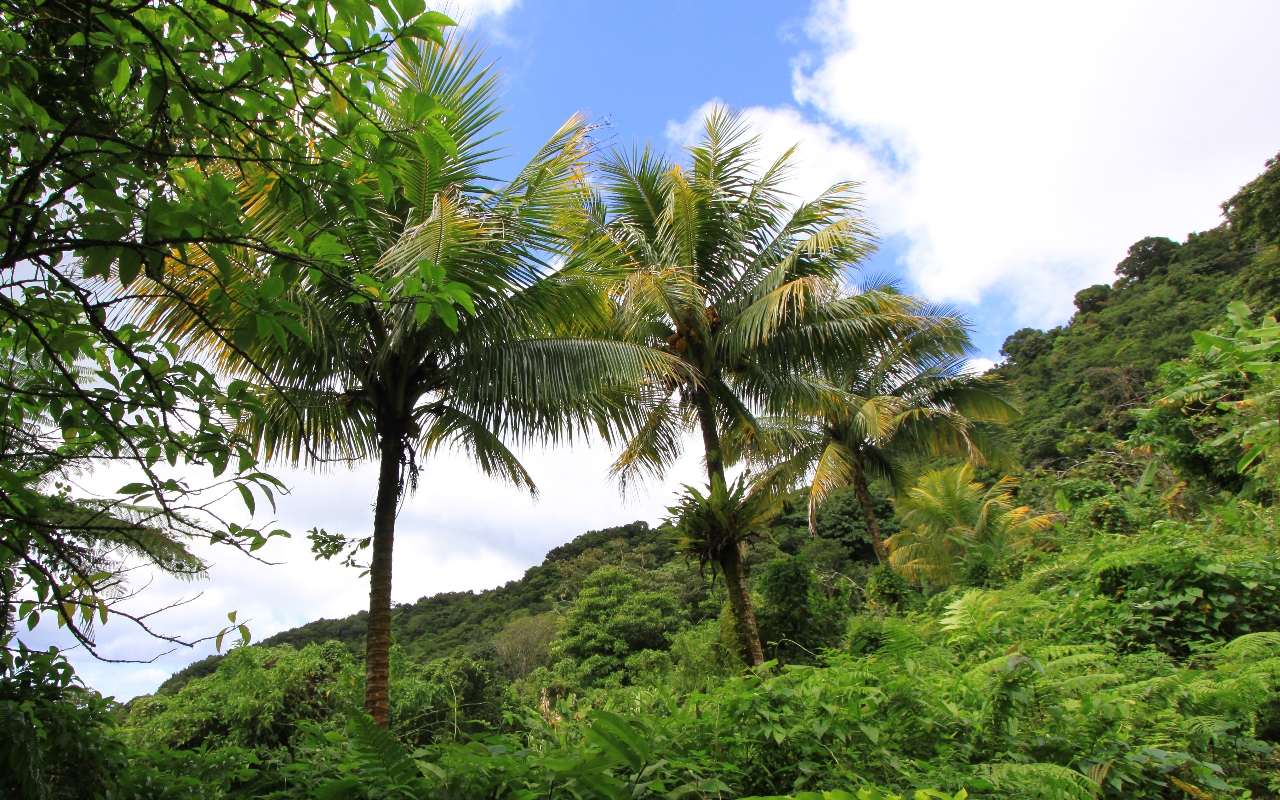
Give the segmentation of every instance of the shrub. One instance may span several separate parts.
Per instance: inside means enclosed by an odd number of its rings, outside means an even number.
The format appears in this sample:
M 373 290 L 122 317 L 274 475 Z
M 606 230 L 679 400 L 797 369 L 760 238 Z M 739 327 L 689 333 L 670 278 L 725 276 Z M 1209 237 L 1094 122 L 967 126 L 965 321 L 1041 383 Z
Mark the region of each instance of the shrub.
M 1084 518 L 1093 529 L 1109 533 L 1131 533 L 1136 529 L 1137 523 L 1133 513 L 1126 503 L 1113 495 L 1096 499 L 1084 506 L 1081 512 Z
M 131 745 L 146 747 L 196 748 L 203 745 L 240 747 L 261 752 L 285 746 L 303 722 L 330 724 L 336 712 L 352 706 L 356 693 L 363 690 L 353 658 L 341 643 L 331 642 L 296 650 L 288 645 L 274 648 L 246 647 L 234 649 L 220 662 L 214 675 L 192 680 L 174 696 L 141 698 L 132 703 L 125 735 Z
M 70 664 L 56 650 L 34 651 L 21 647 L 18 652 L 0 651 L 0 709 L 0 797 L 50 800 L 65 798 L 88 798 L 101 793 L 113 782 L 113 775 L 122 765 L 126 751 L 112 733 L 111 702 L 78 684 Z
M 831 645 L 839 629 L 839 608 L 820 594 L 817 580 L 808 562 L 800 555 L 776 560 L 768 565 L 759 583 L 764 602 L 759 615 L 761 637 L 767 649 L 765 657 L 778 659 L 780 663 L 813 663 L 815 651 Z
M 402 661 L 393 671 L 391 715 L 393 729 L 397 736 L 413 745 L 422 745 L 441 739 L 453 739 L 501 729 L 504 721 L 504 712 L 514 706 L 507 681 L 495 673 L 490 664 L 463 657 L 436 659 L 425 666 Z
M 1165 545 L 1146 545 L 1109 554 L 1094 566 L 1097 591 L 1130 609 L 1133 619 L 1121 630 L 1128 647 L 1154 645 L 1171 654 L 1185 655 L 1198 644 L 1225 641 L 1250 632 L 1276 629 L 1280 624 L 1280 557 L 1272 556 L 1237 562 L 1223 561 L 1192 542 L 1180 541 Z
M 554 646 L 556 655 L 576 661 L 584 686 L 596 686 L 611 678 L 627 682 L 626 660 L 631 654 L 646 650 L 668 650 L 670 637 L 682 627 L 677 602 L 668 592 L 641 591 L 639 580 L 633 575 L 615 567 L 605 567 L 590 575 L 565 617 L 564 627 Z

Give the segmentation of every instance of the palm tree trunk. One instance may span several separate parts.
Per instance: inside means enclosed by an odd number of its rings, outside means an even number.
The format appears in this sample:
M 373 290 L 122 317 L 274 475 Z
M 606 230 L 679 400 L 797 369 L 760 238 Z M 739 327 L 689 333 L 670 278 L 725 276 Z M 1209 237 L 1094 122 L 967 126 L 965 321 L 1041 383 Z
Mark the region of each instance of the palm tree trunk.
M 854 489 L 866 522 L 873 548 L 879 563 L 884 565 L 888 558 L 866 479 L 860 470 L 854 473 L 853 483 Z
M 718 560 L 725 579 L 730 601 L 742 647 L 750 666 L 758 667 L 764 663 L 763 651 L 750 599 L 742 555 L 737 542 L 731 542 L 722 547 Z M 704 390 L 700 392 L 695 401 L 704 442 L 709 479 L 713 480 L 717 477 L 725 481 L 723 456 L 711 398 Z
M 391 594 L 393 541 L 397 507 L 400 494 L 400 468 L 404 450 L 403 440 L 398 436 L 382 436 L 379 475 L 375 509 L 370 576 L 370 596 L 366 648 L 366 671 L 365 710 L 384 730 L 389 726 L 389 651 L 391 640 Z
M 750 598 L 742 554 L 738 543 L 731 543 L 721 551 L 719 563 L 725 578 L 730 601 L 743 651 L 751 667 L 758 667 L 764 663 L 764 656 L 757 626 Z

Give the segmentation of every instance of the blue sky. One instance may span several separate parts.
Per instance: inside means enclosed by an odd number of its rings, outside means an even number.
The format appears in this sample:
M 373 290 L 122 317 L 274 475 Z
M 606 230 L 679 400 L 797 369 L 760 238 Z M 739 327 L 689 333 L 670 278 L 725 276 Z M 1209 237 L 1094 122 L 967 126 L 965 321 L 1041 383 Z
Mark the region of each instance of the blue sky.
M 703 0 L 595 3 L 584 0 L 471 0 L 473 26 L 505 73 L 512 166 L 578 110 L 612 126 L 600 134 L 623 146 L 647 140 L 671 149 L 688 140 L 709 105 L 719 100 L 744 111 L 762 135 L 762 153 L 771 157 L 798 142 L 796 192 L 809 197 L 837 180 L 863 180 L 868 214 L 885 244 L 866 272 L 900 276 L 908 289 L 960 307 L 971 317 L 981 353 L 994 360 L 1005 336 L 1024 325 L 1045 328 L 1067 321 L 1076 290 L 1109 280 L 1129 244 L 1149 234 L 1175 238 L 1219 224 L 1218 206 L 1280 150 L 1280 54 L 1272 39 L 1280 24 L 1280 5 L 1270 0 L 1206 3 L 1187 0 L 1075 0 L 1071 3 L 819 0 L 802 3 Z M 700 482 L 698 458 L 689 453 L 664 482 L 623 500 L 604 476 L 613 454 L 596 442 L 521 454 L 543 493 L 540 502 L 489 481 L 456 454 L 427 463 L 419 492 L 405 501 L 398 522 L 393 600 L 402 603 L 442 591 L 481 590 L 517 578 L 550 549 L 587 530 L 661 517 L 681 483 Z M 375 471 L 365 468 L 321 475 L 277 469 L 293 493 L 281 499 L 274 522 L 298 535 L 267 546 L 264 565 L 218 549 L 202 551 L 213 563 L 209 580 L 190 585 L 158 577 L 135 602 L 139 611 L 194 597 L 153 620 L 159 628 L 193 638 L 216 632 L 232 609 L 261 637 L 317 618 L 345 616 L 366 607 L 367 585 L 354 571 L 312 560 L 301 532 L 317 526 L 354 536 L 369 535 Z M 88 684 L 123 698 L 152 690 L 171 672 L 212 651 L 212 645 L 165 654 L 155 641 L 115 621 L 101 631 L 102 651 L 111 658 L 156 659 L 152 664 L 107 665 L 72 656 Z M 89 487 L 108 492 L 129 479 L 108 473 L 87 477 Z M 27 639 L 34 645 L 60 640 L 43 626 Z
M 602 4 L 588 0 L 569 0 L 555 3 L 523 3 L 496 20 L 482 16 L 480 29 L 491 35 L 490 53 L 498 57 L 507 78 L 509 116 L 516 138 L 531 142 L 542 132 L 550 132 L 571 114 L 582 110 L 595 120 L 609 120 L 619 141 L 663 140 L 668 121 L 684 118 L 712 96 L 738 106 L 774 105 L 791 101 L 790 62 L 807 41 L 802 29 L 806 10 L 803 5 L 783 2 L 626 2 Z

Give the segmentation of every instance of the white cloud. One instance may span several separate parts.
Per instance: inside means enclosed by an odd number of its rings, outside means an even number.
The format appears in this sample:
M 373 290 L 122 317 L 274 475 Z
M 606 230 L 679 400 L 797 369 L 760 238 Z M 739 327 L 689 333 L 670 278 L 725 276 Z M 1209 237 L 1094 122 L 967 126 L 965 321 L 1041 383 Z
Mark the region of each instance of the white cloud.
M 997 362 L 987 358 L 978 357 L 967 360 L 967 367 L 969 371 L 975 374 L 981 374 L 996 366 Z
M 441 6 L 434 6 L 428 2 L 428 8 L 436 8 L 461 24 L 465 25 L 487 16 L 496 17 L 501 17 L 508 11 L 520 4 L 521 0 L 450 0 Z
M 1065 5 L 1030 3 L 898 3 L 824 2 L 809 21 L 810 33 L 823 44 L 819 59 L 797 63 L 793 90 L 809 115 L 788 107 L 748 109 L 775 149 L 797 140 L 807 169 L 797 184 L 807 194 L 835 180 L 863 179 L 870 213 L 880 232 L 910 241 L 902 264 L 918 290 L 936 299 L 972 304 L 1003 294 L 1014 305 L 1018 324 L 1050 325 L 1068 317 L 1075 289 L 1107 279 L 1130 243 L 1146 235 L 1181 236 L 1219 224 L 1218 204 L 1255 175 L 1280 147 L 1280 53 L 1271 36 L 1280 24 L 1280 5 L 1269 3 L 1088 2 Z M 687 122 L 669 131 L 678 140 L 688 132 Z

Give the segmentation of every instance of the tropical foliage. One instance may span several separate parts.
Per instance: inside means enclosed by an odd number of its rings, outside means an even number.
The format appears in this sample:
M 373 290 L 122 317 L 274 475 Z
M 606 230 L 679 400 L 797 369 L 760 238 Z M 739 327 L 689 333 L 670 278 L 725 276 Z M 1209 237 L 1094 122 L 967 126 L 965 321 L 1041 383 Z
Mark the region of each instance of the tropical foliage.
M 210 300 L 211 312 L 193 304 L 149 300 L 142 308 L 153 324 L 217 359 L 224 371 L 249 380 L 261 374 L 266 419 L 246 431 L 265 457 L 320 466 L 376 459 L 380 472 L 369 559 L 370 597 L 366 658 L 366 709 L 382 726 L 387 721 L 394 515 L 402 494 L 416 486 L 419 462 L 445 447 L 469 454 L 484 472 L 533 491 L 535 482 L 508 447 L 513 438 L 550 444 L 590 430 L 608 435 L 629 425 L 630 408 L 613 397 L 630 386 L 678 374 L 663 355 L 644 347 L 589 336 L 603 325 L 605 309 L 591 275 L 571 265 L 553 270 L 547 259 L 568 253 L 575 233 L 583 229 L 585 125 L 573 118 L 506 185 L 490 187 L 483 170 L 493 158 L 496 77 L 479 65 L 480 52 L 456 37 L 446 45 L 405 45 L 390 62 L 395 79 L 387 91 L 382 123 L 401 133 L 388 167 L 371 162 L 361 146 L 339 153 L 344 162 L 369 163 L 377 183 L 358 209 L 323 194 L 311 202 L 276 202 L 249 184 L 243 201 L 263 238 L 277 238 L 322 214 L 326 240 L 337 261 L 288 285 L 276 271 L 276 263 L 246 251 L 233 268 L 237 279 L 274 283 L 283 301 L 298 309 L 298 321 L 289 329 L 241 343 L 239 332 L 260 324 L 249 310 L 216 302 L 223 276 L 215 270 L 196 273 L 183 285 L 187 295 Z M 347 542 L 316 532 L 317 551 L 327 556 L 340 552 Z
M 1280 616 L 1278 391 L 1276 161 L 1224 205 L 1225 225 L 1186 240 L 1142 239 L 1117 268 L 1117 282 L 1081 290 L 1072 322 L 1048 333 L 1025 328 L 1005 342 L 1006 362 L 983 377 L 971 374 L 968 322 L 889 286 L 855 289 L 850 277 L 873 245 L 853 184 L 796 202 L 784 192 L 791 156 L 761 165 L 745 119 L 719 108 L 677 159 L 647 149 L 596 154 L 586 124 L 574 117 L 507 184 L 492 180 L 496 80 L 474 48 L 414 0 L 336 5 L 85 0 L 0 7 L 0 134 L 5 140 L 0 350 L 0 794 L 28 798 L 594 799 L 800 797 L 810 800 L 1280 797 Z M 93 654 L 95 626 L 125 616 L 131 564 L 195 578 L 207 568 L 192 544 L 202 540 L 256 551 L 272 535 L 209 514 L 200 489 L 239 494 L 250 512 L 279 485 L 259 460 L 339 466 L 377 457 L 381 470 L 371 538 L 311 531 L 314 553 L 369 570 L 370 610 L 289 630 L 256 645 L 237 619 L 210 637 L 230 651 L 193 664 L 150 695 L 121 704 L 82 685 L 63 652 L 29 650 L 18 630 L 56 622 Z M 585 533 L 503 588 L 390 605 L 395 509 L 429 455 L 460 447 L 487 473 L 534 490 L 511 444 L 568 442 L 589 432 L 621 447 L 613 472 L 623 486 L 668 471 L 691 435 L 700 438 L 707 487 L 686 487 L 660 529 L 642 523 Z M 88 496 L 75 478 L 101 464 L 125 465 L 137 478 L 110 498 Z M 171 477 L 209 468 L 210 487 Z M 1021 464 L 997 458 L 1007 437 Z
M 35 626 L 42 616 L 69 628 L 79 645 L 94 653 L 93 619 L 128 618 L 148 629 L 141 613 L 126 614 L 118 557 L 124 552 L 188 575 L 200 568 L 185 550 L 191 536 L 255 551 L 268 536 L 204 513 L 211 492 L 238 491 L 249 505 L 280 486 L 258 470 L 253 454 L 230 424 L 257 413 L 257 399 L 145 329 L 129 323 L 120 310 L 130 300 L 106 290 L 110 281 L 127 293 L 145 273 L 156 292 L 179 300 L 170 276 L 199 266 L 196 256 L 236 246 L 296 264 L 325 259 L 307 245 L 318 231 L 307 224 L 278 242 L 263 240 L 247 228 L 232 183 L 248 167 L 288 167 L 290 179 L 257 187 L 268 196 L 293 195 L 320 182 L 355 203 L 345 168 L 310 146 L 322 134 L 340 143 L 349 136 L 376 143 L 389 136 L 368 113 L 340 132 L 324 123 L 332 104 L 377 104 L 387 49 L 416 37 L 439 40 L 449 19 L 418 7 L 381 4 L 382 14 L 324 2 L 250 2 L 221 7 L 196 2 L 8 2 L 0 10 L 0 232 L 0 353 L 5 365 L 0 440 L 0 575 L 6 648 L 15 621 Z M 227 300 L 251 309 L 268 329 L 291 317 L 272 287 L 247 280 L 224 288 Z M 106 497 L 90 497 L 75 481 L 86 469 L 110 463 L 129 472 L 124 487 Z M 191 645 L 195 637 L 161 636 L 173 643 Z M 182 481 L 165 473 L 176 466 L 187 475 Z
M 827 365 L 824 376 L 833 390 L 812 399 L 803 395 L 788 398 L 784 406 L 794 416 L 773 421 L 781 438 L 784 470 L 807 477 L 811 531 L 816 529 L 817 509 L 838 489 L 852 486 L 878 558 L 882 563 L 888 558 L 869 486 L 880 480 L 899 493 L 907 486 L 912 463 L 949 457 L 985 464 L 990 456 L 999 454 L 999 441 L 992 438 L 989 423 L 1009 423 L 1018 415 L 998 380 L 968 372 L 966 356 L 973 354 L 965 322 L 954 314 L 928 310 L 916 315 L 914 331 L 887 341 L 845 363 Z
M 686 148 L 689 164 L 686 168 L 648 150 L 612 153 L 602 164 L 605 218 L 599 221 L 617 260 L 628 268 L 613 324 L 623 338 L 669 354 L 689 367 L 688 377 L 655 385 L 658 398 L 615 463 L 613 470 L 623 485 L 645 474 L 660 476 L 681 453 L 686 430 L 700 434 L 711 498 L 728 491 L 725 468 L 766 445 L 756 417 L 798 396 L 817 398 L 830 390 L 812 377 L 816 369 L 872 350 L 880 342 L 920 326 L 920 300 L 880 289 L 854 293 L 844 283 L 844 273 L 870 252 L 871 242 L 853 184 L 837 184 L 815 199 L 789 205 L 783 186 L 793 167 L 791 151 L 765 166 L 754 162 L 759 140 L 751 136 L 742 117 L 719 107 L 707 116 L 699 143 Z M 723 546 L 713 552 L 730 590 L 749 662 L 758 665 L 763 660 L 743 581 L 740 548 Z
M 1053 522 L 1050 515 L 1034 513 L 1028 505 L 1015 505 L 1013 492 L 1018 482 L 1007 476 L 989 488 L 974 480 L 973 468 L 968 464 L 926 472 L 898 503 L 904 530 L 887 541 L 893 567 L 909 579 L 944 587 L 955 583 L 961 569 L 981 569 L 1006 562 L 1013 554 L 1031 545 L 1033 536 L 1050 528 Z

